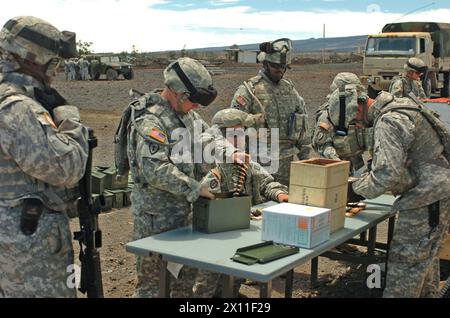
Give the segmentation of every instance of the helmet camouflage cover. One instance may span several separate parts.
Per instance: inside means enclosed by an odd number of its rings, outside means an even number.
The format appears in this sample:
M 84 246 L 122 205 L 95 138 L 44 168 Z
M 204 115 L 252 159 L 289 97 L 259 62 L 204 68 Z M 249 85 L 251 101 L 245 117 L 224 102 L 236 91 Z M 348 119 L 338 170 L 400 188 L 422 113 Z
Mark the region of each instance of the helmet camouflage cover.
M 41 19 L 30 16 L 21 16 L 9 20 L 4 26 L 0 32 L 0 49 L 14 54 L 25 60 L 41 65 L 45 65 L 54 58 L 69 58 L 77 55 L 76 44 L 76 38 L 75 33 L 65 31 L 61 32 L 55 27 L 49 23 Z
M 246 125 L 246 120 L 248 116 L 249 115 L 245 112 L 235 109 L 229 108 L 231 109 L 225 109 L 220 111 L 215 114 L 212 120 L 212 124 L 215 125 L 219 126 L 221 128 L 229 128 L 235 126 L 240 125 L 243 127 L 247 126 Z
M 187 57 L 183 57 L 171 63 L 164 71 L 165 85 L 170 88 L 179 93 L 188 93 L 189 89 L 185 85 L 179 77 L 173 67 L 175 63 L 178 63 L 182 70 L 188 78 L 195 88 L 207 88 L 213 85 L 213 81 L 211 75 L 207 69 L 198 61 Z
M 267 61 L 272 63 L 289 65 L 293 61 L 291 56 L 293 48 L 292 47 L 292 40 L 285 38 L 282 39 L 280 39 L 270 42 L 265 42 L 260 45 L 260 52 L 258 56 L 258 59 L 260 62 Z

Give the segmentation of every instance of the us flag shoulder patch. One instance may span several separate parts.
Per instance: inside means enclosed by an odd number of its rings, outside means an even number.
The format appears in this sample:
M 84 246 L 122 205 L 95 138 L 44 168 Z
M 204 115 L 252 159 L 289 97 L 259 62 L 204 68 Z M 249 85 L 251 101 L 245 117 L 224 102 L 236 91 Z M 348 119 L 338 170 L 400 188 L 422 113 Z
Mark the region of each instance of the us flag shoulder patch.
M 160 130 L 153 128 L 149 134 L 147 135 L 151 138 L 161 143 L 165 143 L 167 138 L 165 133 Z

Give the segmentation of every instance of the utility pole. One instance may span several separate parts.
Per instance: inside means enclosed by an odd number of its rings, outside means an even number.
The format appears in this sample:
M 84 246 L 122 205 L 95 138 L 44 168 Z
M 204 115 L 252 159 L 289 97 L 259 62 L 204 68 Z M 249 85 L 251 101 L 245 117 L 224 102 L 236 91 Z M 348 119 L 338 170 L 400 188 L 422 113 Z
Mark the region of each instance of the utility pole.
M 326 26 L 324 23 L 323 28 L 323 38 L 322 55 L 322 64 L 325 64 L 325 46 L 326 30 Z

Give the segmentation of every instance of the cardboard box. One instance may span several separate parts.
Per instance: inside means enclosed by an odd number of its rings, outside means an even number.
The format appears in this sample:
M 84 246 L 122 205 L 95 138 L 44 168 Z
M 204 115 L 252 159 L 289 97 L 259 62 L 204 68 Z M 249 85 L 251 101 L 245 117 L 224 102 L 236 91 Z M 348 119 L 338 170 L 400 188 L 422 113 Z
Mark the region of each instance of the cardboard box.
M 340 208 L 332 210 L 330 213 L 331 213 L 331 234 L 332 234 L 343 228 L 345 224 L 345 220 L 346 206 Z
M 251 197 L 247 196 L 242 197 L 236 197 L 212 200 L 200 198 L 194 203 L 193 218 L 193 229 L 197 231 L 208 233 L 213 233 L 236 230 L 243 229 L 248 229 L 250 226 L 250 214 L 252 202 Z
M 305 248 L 312 248 L 330 239 L 330 209 L 318 208 L 307 206 L 288 203 L 284 203 L 263 209 L 262 240 Z
M 332 210 L 340 208 L 346 205 L 347 201 L 347 197 L 348 185 L 344 184 L 336 187 L 330 188 L 317 188 L 295 185 L 291 185 L 289 192 L 289 203 L 300 204 L 309 206 L 322 207 L 327 208 Z
M 315 159 L 291 162 L 291 166 L 290 185 L 296 185 L 308 187 L 325 189 L 328 188 L 332 188 L 343 185 L 348 183 L 350 165 L 349 161 L 332 160 L 319 158 Z

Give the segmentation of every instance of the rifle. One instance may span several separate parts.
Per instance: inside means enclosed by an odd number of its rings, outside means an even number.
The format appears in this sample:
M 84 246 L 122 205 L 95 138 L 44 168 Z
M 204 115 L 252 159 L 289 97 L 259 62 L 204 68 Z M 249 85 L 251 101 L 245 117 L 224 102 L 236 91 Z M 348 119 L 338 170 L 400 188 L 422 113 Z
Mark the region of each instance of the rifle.
M 80 245 L 80 250 L 79 259 L 81 263 L 81 279 L 79 291 L 84 294 L 87 292 L 87 298 L 103 298 L 103 293 L 100 257 L 98 250 L 102 245 L 102 238 L 98 223 L 98 218 L 99 210 L 95 208 L 92 198 L 91 182 L 92 160 L 93 149 L 97 146 L 97 140 L 92 129 L 88 128 L 89 132 L 89 145 L 88 160 L 85 173 L 79 184 L 81 198 L 78 205 L 79 220 L 80 226 L 80 231 L 74 233 L 74 239 L 78 241 Z

